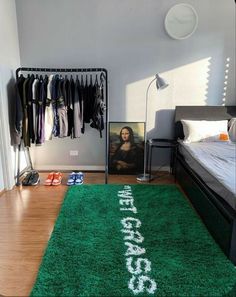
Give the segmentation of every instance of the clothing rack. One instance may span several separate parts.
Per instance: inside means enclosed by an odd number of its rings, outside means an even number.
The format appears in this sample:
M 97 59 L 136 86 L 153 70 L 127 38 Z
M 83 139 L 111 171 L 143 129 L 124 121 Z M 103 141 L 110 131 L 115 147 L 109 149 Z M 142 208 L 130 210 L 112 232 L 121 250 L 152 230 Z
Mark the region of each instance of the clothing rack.
M 45 68 L 25 67 L 21 67 L 16 69 L 16 79 L 18 80 L 19 76 L 19 72 L 52 72 L 59 73 L 64 72 L 68 73 L 89 72 L 101 72 L 100 77 L 104 79 L 105 83 L 105 93 L 104 95 L 106 108 L 105 109 L 105 164 L 105 182 L 107 185 L 108 177 L 108 121 L 109 123 L 108 114 L 108 73 L 106 69 L 104 68 Z M 22 145 L 21 146 L 22 140 L 18 147 L 17 169 L 16 178 L 16 185 L 19 186 L 20 184 L 20 178 L 21 174 L 23 174 L 25 170 L 24 169 L 21 173 L 20 170 L 20 153 Z M 30 155 L 29 149 L 27 146 L 26 149 L 28 166 L 27 169 L 33 170 L 33 167 Z

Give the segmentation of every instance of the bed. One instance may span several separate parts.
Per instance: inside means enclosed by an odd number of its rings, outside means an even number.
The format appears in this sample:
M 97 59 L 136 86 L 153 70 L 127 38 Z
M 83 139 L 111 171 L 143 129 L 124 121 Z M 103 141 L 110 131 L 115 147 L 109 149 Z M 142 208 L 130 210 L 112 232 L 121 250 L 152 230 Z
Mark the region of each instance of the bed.
M 236 106 L 177 106 L 175 112 L 175 137 L 179 142 L 179 147 L 176 160 L 176 177 L 178 182 L 205 224 L 211 234 L 228 258 L 236 265 L 236 200 L 235 189 L 230 188 L 229 182 L 235 185 L 234 178 L 235 170 L 233 170 L 235 163 L 230 165 L 231 167 L 221 172 L 216 178 L 213 171 L 204 172 L 205 167 L 205 163 L 212 161 L 207 156 L 207 150 L 211 148 L 211 156 L 214 150 L 219 161 L 221 161 L 221 156 L 227 157 L 224 144 L 210 143 L 195 144 L 193 152 L 191 150 L 193 146 L 184 145 L 181 141 L 184 138 L 183 127 L 180 119 L 197 120 L 206 120 L 210 121 L 223 120 L 229 120 L 236 116 Z M 235 153 L 235 145 L 228 146 L 231 147 L 230 157 Z M 222 158 L 222 163 L 218 163 L 222 167 L 226 159 Z M 216 180 L 222 184 L 215 183 Z M 228 178 L 232 172 L 231 178 Z M 204 144 L 206 149 L 204 152 Z M 199 152 L 199 157 L 197 158 Z M 200 162 L 197 161 L 198 158 Z

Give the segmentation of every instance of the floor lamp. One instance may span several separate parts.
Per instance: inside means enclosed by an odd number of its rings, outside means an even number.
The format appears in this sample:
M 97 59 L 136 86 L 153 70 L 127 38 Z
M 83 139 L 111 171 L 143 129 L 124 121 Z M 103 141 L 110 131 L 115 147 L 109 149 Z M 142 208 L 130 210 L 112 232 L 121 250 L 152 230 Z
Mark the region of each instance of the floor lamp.
M 168 85 L 163 78 L 162 78 L 157 74 L 156 74 L 154 79 L 150 82 L 146 91 L 146 100 L 145 119 L 145 126 L 144 151 L 144 170 L 143 174 L 138 175 L 137 180 L 138 181 L 142 182 L 146 182 L 151 180 L 151 178 L 150 174 L 146 173 L 147 154 L 147 127 L 146 129 L 147 123 L 147 114 L 148 98 L 148 94 L 150 87 L 155 80 L 156 82 L 156 86 L 157 90 L 166 88 Z

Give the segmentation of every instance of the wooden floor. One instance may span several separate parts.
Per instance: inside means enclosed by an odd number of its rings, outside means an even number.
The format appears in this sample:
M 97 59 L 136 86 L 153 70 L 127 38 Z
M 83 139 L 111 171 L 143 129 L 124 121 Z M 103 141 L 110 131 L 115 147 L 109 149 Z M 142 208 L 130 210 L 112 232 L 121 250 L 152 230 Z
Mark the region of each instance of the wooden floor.
M 66 184 L 68 173 L 64 173 L 63 183 L 59 186 L 44 186 L 42 182 L 46 179 L 47 173 L 40 173 L 41 184 L 29 187 L 16 187 L 12 190 L 1 193 L 0 200 L 0 296 L 28 296 L 33 286 L 44 251 L 51 233 L 67 188 Z M 110 175 L 108 179 L 108 183 L 125 184 L 136 184 L 136 176 Z M 104 173 L 85 173 L 85 184 L 99 184 L 104 183 Z M 151 184 L 174 184 L 173 176 L 166 172 L 158 174 Z

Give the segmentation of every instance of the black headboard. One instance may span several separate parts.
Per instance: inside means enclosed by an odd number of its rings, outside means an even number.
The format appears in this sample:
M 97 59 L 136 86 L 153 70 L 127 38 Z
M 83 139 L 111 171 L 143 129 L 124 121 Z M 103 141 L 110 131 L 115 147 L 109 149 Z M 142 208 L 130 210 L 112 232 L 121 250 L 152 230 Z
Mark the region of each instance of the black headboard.
M 175 113 L 175 139 L 179 139 L 178 138 L 182 139 L 184 138 L 183 129 L 182 125 L 180 121 L 181 119 L 196 120 L 218 120 L 231 119 L 232 117 L 236 117 L 236 106 L 176 106 Z

